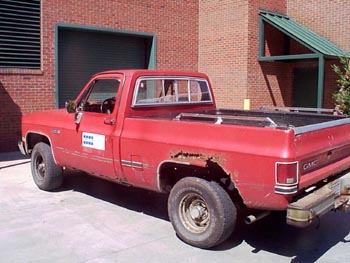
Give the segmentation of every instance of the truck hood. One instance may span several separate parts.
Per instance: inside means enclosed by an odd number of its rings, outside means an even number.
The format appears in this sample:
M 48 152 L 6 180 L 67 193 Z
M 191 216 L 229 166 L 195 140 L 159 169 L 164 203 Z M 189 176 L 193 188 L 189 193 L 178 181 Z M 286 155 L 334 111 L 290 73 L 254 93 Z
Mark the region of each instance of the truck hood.
M 56 110 L 51 110 L 26 114 L 22 116 L 22 122 L 24 125 L 27 124 L 31 124 L 46 125 L 51 126 L 56 124 L 53 123 L 57 123 L 57 120 L 64 118 L 65 118 L 69 115 L 65 109 L 54 109 Z

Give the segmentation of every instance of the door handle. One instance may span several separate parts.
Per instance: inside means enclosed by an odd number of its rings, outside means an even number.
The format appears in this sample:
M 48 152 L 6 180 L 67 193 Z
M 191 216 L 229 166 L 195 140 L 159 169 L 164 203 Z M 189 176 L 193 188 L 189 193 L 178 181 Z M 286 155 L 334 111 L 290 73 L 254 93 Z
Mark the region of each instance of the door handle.
M 113 119 L 104 118 L 104 124 L 113 125 L 114 125 L 116 121 Z

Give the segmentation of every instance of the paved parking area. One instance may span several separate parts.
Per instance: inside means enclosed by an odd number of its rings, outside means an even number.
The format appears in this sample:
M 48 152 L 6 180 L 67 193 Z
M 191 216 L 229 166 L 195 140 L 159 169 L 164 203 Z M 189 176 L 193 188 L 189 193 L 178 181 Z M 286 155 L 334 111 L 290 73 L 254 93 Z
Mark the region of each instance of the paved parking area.
M 31 177 L 29 160 L 22 157 L 17 153 L 0 153 L 0 262 L 162 262 L 242 262 L 257 263 L 310 262 L 350 262 L 350 215 L 339 212 L 327 214 L 320 222 L 306 229 L 297 229 L 285 225 L 283 214 L 274 214 L 252 225 L 241 225 L 228 241 L 213 250 L 202 250 L 186 245 L 177 238 L 168 219 L 166 207 L 167 196 L 114 184 L 76 172 L 66 174 L 63 188 L 55 192 L 43 192 L 35 186 Z

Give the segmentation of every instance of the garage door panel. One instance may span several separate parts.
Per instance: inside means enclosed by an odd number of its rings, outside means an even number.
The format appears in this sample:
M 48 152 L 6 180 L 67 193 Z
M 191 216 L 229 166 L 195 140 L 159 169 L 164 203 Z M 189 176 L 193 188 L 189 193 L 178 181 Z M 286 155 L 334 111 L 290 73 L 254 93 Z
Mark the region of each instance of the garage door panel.
M 123 34 L 87 30 L 78 30 L 74 29 L 60 28 L 58 32 L 58 89 L 59 107 L 63 107 L 66 100 L 73 99 L 77 96 L 80 91 L 93 74 L 102 71 L 114 69 L 147 68 L 150 49 L 146 42 L 150 39 L 143 37 L 134 36 Z

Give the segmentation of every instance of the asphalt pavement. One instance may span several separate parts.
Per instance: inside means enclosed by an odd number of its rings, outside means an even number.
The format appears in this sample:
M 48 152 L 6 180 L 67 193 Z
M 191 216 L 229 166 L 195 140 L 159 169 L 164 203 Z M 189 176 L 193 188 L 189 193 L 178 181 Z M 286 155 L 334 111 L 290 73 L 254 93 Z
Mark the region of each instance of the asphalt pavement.
M 16 152 L 11 153 L 0 153 L 0 262 L 8 263 L 13 262 L 125 262 L 202 262 L 247 262 L 251 263 L 316 262 L 333 263 L 350 262 L 350 213 L 332 212 L 323 217 L 319 222 L 305 229 L 293 228 L 285 224 L 285 215 L 279 212 L 250 225 L 240 224 L 230 238 L 223 244 L 211 250 L 204 250 L 192 247 L 182 242 L 175 234 L 167 215 L 167 196 L 140 189 L 122 186 L 88 176 L 79 172 L 65 172 L 65 180 L 62 188 L 54 192 L 39 191 L 32 180 L 29 160 Z

